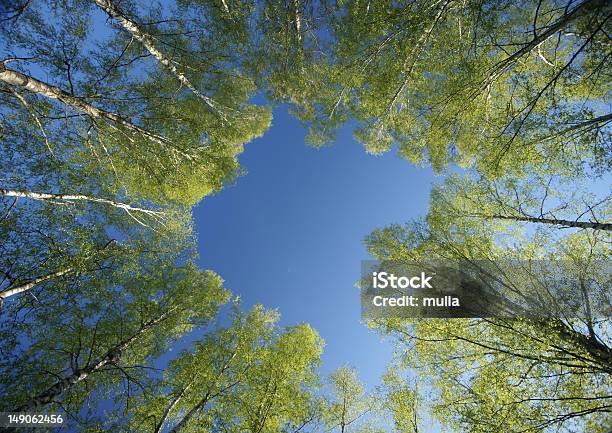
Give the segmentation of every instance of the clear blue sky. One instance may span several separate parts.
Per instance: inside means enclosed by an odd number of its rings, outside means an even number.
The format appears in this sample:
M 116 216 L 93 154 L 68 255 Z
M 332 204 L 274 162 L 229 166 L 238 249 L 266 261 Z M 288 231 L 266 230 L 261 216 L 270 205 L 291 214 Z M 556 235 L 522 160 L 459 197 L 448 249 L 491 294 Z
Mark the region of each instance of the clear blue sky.
M 362 239 L 374 229 L 392 223 L 402 223 L 426 213 L 431 185 L 436 177 L 429 168 L 417 168 L 391 152 L 382 156 L 368 155 L 360 144 L 353 139 L 349 128 L 342 130 L 333 146 L 317 149 L 305 144 L 305 128 L 288 114 L 284 106 L 275 110 L 272 128 L 261 138 L 248 144 L 239 161 L 249 172 L 214 196 L 206 198 L 193 212 L 199 239 L 200 266 L 216 271 L 225 279 L 227 288 L 242 297 L 245 307 L 258 302 L 269 308 L 277 308 L 282 316 L 281 325 L 309 322 L 326 341 L 322 367 L 324 375 L 347 362 L 357 368 L 363 380 L 371 387 L 377 383 L 391 357 L 391 346 L 367 329 L 360 319 L 359 291 L 353 286 L 359 278 L 361 260 L 369 258 Z

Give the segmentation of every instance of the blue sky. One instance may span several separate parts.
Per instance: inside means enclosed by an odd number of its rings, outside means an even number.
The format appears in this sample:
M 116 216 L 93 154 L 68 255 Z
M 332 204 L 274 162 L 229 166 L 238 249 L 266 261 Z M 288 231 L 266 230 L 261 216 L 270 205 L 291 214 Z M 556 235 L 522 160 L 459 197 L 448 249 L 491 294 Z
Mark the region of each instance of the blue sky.
M 199 239 L 200 266 L 216 271 L 225 279 L 227 288 L 241 297 L 246 307 L 258 302 L 269 308 L 277 308 L 282 315 L 281 324 L 286 325 L 308 322 L 319 332 L 326 342 L 322 368 L 324 375 L 347 362 L 357 368 L 363 380 L 371 387 L 377 383 L 391 357 L 391 346 L 367 329 L 360 319 L 359 291 L 353 286 L 359 278 L 361 260 L 369 259 L 362 239 L 374 229 L 392 223 L 402 223 L 426 213 L 431 185 L 436 177 L 429 168 L 418 168 L 390 152 L 382 156 L 368 155 L 360 144 L 354 140 L 349 127 L 342 130 L 333 146 L 316 149 L 305 144 L 305 128 L 288 114 L 284 106 L 274 111 L 273 126 L 263 137 L 248 144 L 239 161 L 249 172 L 214 196 L 207 198 L 193 210 Z

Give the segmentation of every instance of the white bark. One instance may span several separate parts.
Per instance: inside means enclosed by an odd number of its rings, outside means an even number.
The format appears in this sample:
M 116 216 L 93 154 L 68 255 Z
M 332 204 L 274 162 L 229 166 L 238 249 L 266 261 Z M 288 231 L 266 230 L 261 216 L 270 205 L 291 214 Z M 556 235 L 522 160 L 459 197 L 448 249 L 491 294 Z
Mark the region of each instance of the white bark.
M 58 100 L 67 105 L 77 110 L 87 114 L 93 118 L 110 120 L 130 130 L 141 134 L 161 145 L 166 145 L 168 140 L 141 127 L 132 123 L 118 114 L 97 108 L 88 103 L 81 98 L 73 96 L 64 91 L 59 88 L 46 83 L 7 67 L 4 61 L 0 61 L 0 80 L 10 85 L 20 87 L 32 92 L 46 97 L 52 99 Z
M 193 385 L 197 376 L 195 376 L 188 385 L 183 388 L 179 394 L 172 401 L 167 407 L 162 416 L 160 420 L 157 424 L 153 433 L 160 433 L 164 427 L 169 415 L 192 385 Z
M 147 215 L 159 222 L 165 215 L 164 212 L 137 207 L 132 206 L 128 204 L 108 199 L 79 194 L 57 194 L 10 190 L 0 188 L 0 194 L 9 197 L 27 198 L 40 201 L 63 202 L 67 202 L 84 201 L 105 204 L 123 210 L 131 217 L 140 224 L 146 226 L 143 222 L 136 218 L 132 213 L 138 213 Z
M 295 27 L 298 41 L 302 43 L 302 24 L 301 17 L 299 0 L 293 0 L 293 4 L 295 19 Z
M 141 29 L 137 23 L 130 19 L 110 0 L 92 0 L 112 18 L 118 21 L 123 28 L 127 31 L 146 48 L 148 52 L 156 58 L 158 62 L 164 66 L 168 70 L 186 87 L 194 94 L 204 102 L 208 108 L 217 114 L 219 114 L 217 109 L 212 99 L 200 92 L 190 81 L 185 75 L 178 70 L 171 60 L 166 57 L 155 45 L 153 37 Z
M 538 47 L 552 36 L 566 27 L 577 19 L 584 16 L 605 3 L 603 0 L 584 0 L 570 11 L 561 17 L 533 39 L 511 55 L 496 64 L 489 73 L 489 75 L 483 86 L 484 87 L 489 83 L 494 81 L 507 71 L 520 58 Z
M 100 370 L 107 365 L 117 363 L 122 352 L 130 346 L 146 332 L 164 320 L 176 308 L 173 308 L 154 319 L 144 323 L 136 332 L 126 339 L 121 341 L 116 345 L 110 349 L 101 357 L 84 367 L 75 371 L 70 375 L 59 380 L 46 390 L 39 394 L 33 397 L 24 404 L 14 409 L 13 412 L 19 412 L 32 411 L 45 406 L 52 402 L 66 391 L 76 384 L 86 379 L 93 373 Z
M 3 300 L 11 296 L 19 294 L 27 291 L 33 288 L 37 285 L 48 280 L 59 277 L 68 273 L 72 271 L 72 268 L 67 268 L 42 276 L 30 281 L 27 283 L 22 285 L 7 289 L 1 292 L 0 293 L 0 306 Z
M 222 4 L 224 9 L 227 14 L 230 14 L 230 11 L 228 6 L 225 0 L 221 0 Z

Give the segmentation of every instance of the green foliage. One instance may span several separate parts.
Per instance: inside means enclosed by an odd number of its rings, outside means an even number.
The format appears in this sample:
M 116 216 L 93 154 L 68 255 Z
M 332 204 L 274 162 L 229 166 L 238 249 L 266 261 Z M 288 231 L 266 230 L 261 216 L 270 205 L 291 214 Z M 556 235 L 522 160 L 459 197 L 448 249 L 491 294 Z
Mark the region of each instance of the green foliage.
M 567 229 L 576 228 L 594 230 L 605 230 L 605 224 L 597 224 L 610 220 L 610 206 L 609 199 L 605 194 L 593 192 L 593 185 L 602 184 L 603 180 L 579 177 L 567 178 L 553 175 L 547 176 L 535 173 L 522 178 L 504 177 L 493 180 L 477 176 L 470 172 L 464 172 L 461 176 L 455 175 L 448 176 L 443 183 L 434 187 L 431 193 L 431 206 L 427 219 L 428 225 L 437 231 L 452 230 L 454 226 L 461 226 L 463 231 L 470 227 L 487 227 L 490 232 L 500 234 L 515 229 L 517 238 L 521 238 L 521 228 L 527 229 L 536 224 Z
M 136 396 L 126 395 L 122 397 L 126 409 L 120 417 L 129 419 L 128 431 L 212 431 L 217 425 L 231 431 L 273 432 L 289 431 L 303 423 L 316 403 L 315 397 L 318 386 L 318 377 L 315 371 L 321 354 L 322 342 L 316 333 L 306 324 L 282 330 L 276 325 L 278 314 L 256 306 L 246 315 L 236 307 L 232 308 L 232 325 L 209 332 L 196 342 L 193 349 L 184 351 L 171 361 L 162 378 Z
M 435 169 L 442 170 L 450 163 L 476 167 L 483 175 L 496 177 L 503 173 L 524 174 L 529 166 L 561 173 L 573 173 L 585 163 L 600 169 L 608 168 L 609 116 L 606 109 L 610 78 L 604 67 L 610 48 L 608 37 L 610 8 L 605 2 L 571 3 L 564 8 L 553 2 L 374 2 L 340 2 L 337 13 L 329 15 L 332 42 L 329 54 L 316 59 L 308 82 L 302 81 L 291 97 L 299 117 L 312 126 L 311 138 L 315 146 L 331 140 L 334 128 L 351 118 L 357 122 L 356 138 L 363 143 L 368 152 L 376 154 L 387 151 L 396 143 L 401 156 L 415 163 L 429 162 Z
M 475 433 L 605 431 L 610 422 L 610 376 L 612 369 L 609 314 L 601 318 L 591 305 L 610 305 L 609 286 L 609 199 L 589 192 L 594 176 L 600 184 L 610 167 L 610 73 L 605 67 L 610 56 L 610 2 L 599 1 L 366 1 L 182 0 L 162 5 L 125 1 L 32 0 L 1 23 L 0 36 L 0 294 L 0 386 L 2 410 L 65 410 L 81 431 L 371 432 L 422 432 L 426 411 L 450 429 Z M 272 123 L 271 109 L 252 100 L 262 95 L 275 102 L 289 103 L 293 113 L 310 128 L 308 140 L 317 147 L 333 141 L 336 129 L 349 122 L 368 153 L 381 154 L 395 148 L 404 159 L 442 171 L 455 164 L 467 169 L 434 187 L 426 220 L 375 230 L 366 240 L 372 256 L 384 260 L 451 263 L 476 276 L 492 275 L 500 297 L 512 307 L 541 308 L 550 314 L 540 317 L 377 321 L 371 327 L 396 339 L 399 365 L 388 371 L 376 393 L 367 391 L 353 368 L 343 366 L 332 374 L 326 389 L 318 370 L 324 342 L 308 324 L 279 328 L 277 314 L 258 306 L 245 314 L 237 302 L 228 309 L 229 326 L 217 325 L 218 310 L 230 299 L 218 275 L 196 267 L 191 207 L 243 173 L 237 159 L 246 144 L 265 133 Z M 101 421 L 99 401 L 106 399 L 115 403 Z M 419 376 L 401 375 L 407 367 Z M 569 304 L 575 315 L 561 314 Z M 434 396 L 427 400 L 420 383 Z M 171 357 L 173 347 L 187 347 Z
M 148 11 L 152 16 L 131 18 L 137 22 L 149 20 L 160 24 L 142 24 L 143 31 L 150 35 L 185 73 L 200 95 L 184 88 L 177 78 L 139 44 L 123 32 L 100 35 L 83 31 L 99 12 L 92 3 L 75 1 L 60 5 L 52 2 L 27 8 L 19 18 L 2 30 L 7 52 L 19 48 L 21 57 L 32 56 L 36 61 L 18 62 L 17 67 L 27 75 L 40 75 L 30 72 L 41 68 L 46 74 L 50 85 L 103 113 L 97 114 L 66 98 L 50 99 L 42 92 L 13 88 L 4 82 L 2 97 L 9 110 L 5 115 L 22 117 L 29 125 L 18 125 L 4 131 L 3 141 L 27 143 L 28 148 L 42 150 L 46 145 L 66 170 L 77 170 L 81 177 L 92 178 L 107 186 L 106 193 L 162 203 L 171 202 L 191 206 L 239 174 L 239 165 L 236 158 L 246 143 L 263 134 L 271 122 L 271 110 L 250 104 L 250 99 L 257 90 L 253 82 L 238 69 L 234 46 L 229 43 L 225 25 L 203 30 L 197 21 L 207 22 L 206 13 L 213 13 L 208 5 L 182 5 L 180 19 L 165 19 L 161 11 Z M 14 95 L 16 91 L 22 94 L 23 102 Z M 139 15 L 138 7 L 134 6 L 134 16 Z
M 399 433 L 417 433 L 423 427 L 423 408 L 421 402 L 422 398 L 419 394 L 418 387 L 414 386 L 405 378 L 401 376 L 396 367 L 388 370 L 383 379 L 383 389 L 385 397 L 385 404 L 392 415 L 395 431 Z
M 77 293 L 65 292 L 62 298 L 50 301 L 41 296 L 41 302 L 26 318 L 17 315 L 19 325 L 11 331 L 18 333 L 16 340 L 22 342 L 14 347 L 9 357 L 3 358 L 2 369 L 3 410 L 34 409 L 44 407 L 49 410 L 61 408 L 77 418 L 80 408 L 92 398 L 98 398 L 102 395 L 119 395 L 123 392 L 132 393 L 131 388 L 148 378 L 148 361 L 166 352 L 171 344 L 195 326 L 205 325 L 214 318 L 220 306 L 228 300 L 228 292 L 221 286 L 222 280 L 212 272 L 199 270 L 190 264 L 179 268 L 172 263 L 151 261 L 142 264 L 136 269 L 126 269 L 98 276 L 90 275 Z
M 606 265 L 610 252 L 606 234 L 598 231 L 581 231 L 561 236 L 548 226 L 518 236 L 516 230 L 504 230 L 502 226 L 456 214 L 456 206 L 449 212 L 449 204 L 479 198 L 473 191 L 465 196 L 450 194 L 449 186 L 467 185 L 455 179 L 432 193 L 433 201 L 427 224 L 419 223 L 403 226 L 392 226 L 373 232 L 367 240 L 371 253 L 378 259 L 421 262 L 425 265 L 440 261 L 476 276 L 493 277 L 497 293 L 509 301 L 529 309 L 529 316 L 517 311 L 518 316 L 475 319 L 382 320 L 370 323 L 377 331 L 395 336 L 398 355 L 406 367 L 418 369 L 420 378 L 436 392 L 430 402 L 430 413 L 453 430 L 474 432 L 572 431 L 576 428 L 603 433 L 610 420 L 605 408 L 609 405 L 610 345 L 610 324 L 605 312 L 595 310 L 593 300 L 598 299 L 609 305 L 609 292 L 605 288 L 610 276 Z M 486 212 L 487 208 L 478 208 L 478 212 Z
M 327 430 L 331 431 L 350 432 L 359 432 L 374 431 L 375 427 L 367 417 L 372 415 L 376 409 L 376 403 L 372 394 L 367 393 L 364 386 L 359 379 L 357 371 L 351 367 L 345 366 L 338 369 L 332 373 L 329 379 L 331 387 L 331 395 L 327 401 L 326 418 Z

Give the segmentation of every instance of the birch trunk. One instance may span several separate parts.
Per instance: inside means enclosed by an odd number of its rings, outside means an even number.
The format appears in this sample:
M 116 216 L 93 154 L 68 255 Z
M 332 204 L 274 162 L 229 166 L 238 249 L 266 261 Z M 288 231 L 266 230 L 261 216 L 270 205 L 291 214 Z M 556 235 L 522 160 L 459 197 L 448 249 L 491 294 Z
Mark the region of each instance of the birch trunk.
M 72 271 L 72 268 L 66 268 L 37 278 L 25 284 L 11 288 L 6 289 L 0 292 L 0 306 L 5 299 L 11 296 L 23 293 L 33 288 L 37 285 L 48 280 L 62 276 Z
M 585 0 L 579 4 L 566 14 L 560 18 L 543 32 L 539 34 L 523 47 L 505 59 L 496 64 L 490 72 L 490 76 L 487 82 L 493 81 L 502 74 L 506 72 L 511 65 L 524 55 L 530 52 L 559 31 L 566 27 L 577 19 L 587 14 L 589 10 L 604 4 L 603 0 Z
M 299 5 L 299 0 L 293 0 L 293 5 L 295 20 L 295 27 L 298 41 L 302 43 L 302 25 L 301 14 L 299 9 L 300 3 Z
M 165 410 L 158 424 L 157 424 L 153 433 L 159 433 L 161 432 L 168 417 L 171 412 L 191 386 L 192 386 L 195 381 L 195 377 L 189 384 L 182 389 L 178 396 L 175 397 Z
M 13 86 L 17 86 L 48 98 L 57 100 L 77 110 L 87 114 L 93 118 L 109 120 L 122 126 L 132 131 L 143 135 L 161 145 L 167 145 L 167 139 L 132 123 L 118 114 L 94 107 L 81 98 L 73 96 L 64 91 L 59 88 L 38 80 L 15 70 L 7 68 L 4 61 L 0 61 L 0 81 Z
M 219 114 L 212 99 L 200 92 L 190 81 L 184 74 L 179 71 L 169 58 L 166 57 L 156 46 L 154 42 L 154 38 L 143 30 L 137 23 L 130 19 L 110 0 L 92 0 L 112 18 L 118 21 L 122 27 L 144 46 L 151 55 L 171 73 L 186 87 L 194 94 L 203 101 L 210 110 L 217 114 Z
M 13 409 L 12 412 L 31 412 L 47 405 L 75 385 L 84 380 L 97 371 L 110 364 L 115 364 L 122 351 L 126 349 L 147 331 L 165 319 L 171 311 L 167 311 L 156 318 L 143 324 L 136 332 L 110 349 L 101 357 L 83 368 L 78 369 L 68 376 L 58 381 L 46 390 L 31 398 L 24 404 Z
M 482 217 L 493 219 L 521 221 L 546 224 L 556 225 L 564 227 L 580 228 L 585 229 L 599 230 L 612 231 L 612 223 L 587 222 L 575 221 L 559 219 L 541 218 L 522 216 L 505 216 L 501 215 L 485 216 L 479 215 Z
M 177 433 L 182 430 L 195 414 L 197 412 L 203 408 L 210 399 L 210 389 L 200 401 L 189 410 L 177 425 L 172 428 L 168 433 Z
M 180 422 L 173 427 L 168 433 L 177 433 L 181 431 L 187 424 L 195 414 L 205 406 L 208 402 L 210 400 L 218 395 L 218 393 L 214 395 L 212 393 L 213 389 L 217 386 L 218 381 L 220 380 L 231 363 L 237 355 L 237 351 L 235 351 L 221 369 L 219 374 L 215 380 L 208 389 L 206 393 L 201 400 L 188 411 L 180 421 Z
M 146 225 L 132 215 L 132 212 L 145 214 L 155 218 L 161 218 L 165 215 L 163 212 L 132 206 L 128 204 L 107 199 L 79 194 L 57 194 L 10 190 L 0 188 L 0 195 L 11 197 L 27 198 L 42 201 L 62 201 L 69 202 L 82 201 L 100 203 L 124 210 L 127 213 L 141 225 Z

